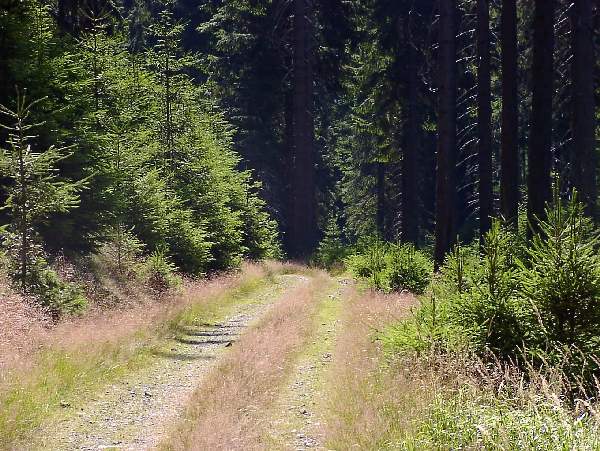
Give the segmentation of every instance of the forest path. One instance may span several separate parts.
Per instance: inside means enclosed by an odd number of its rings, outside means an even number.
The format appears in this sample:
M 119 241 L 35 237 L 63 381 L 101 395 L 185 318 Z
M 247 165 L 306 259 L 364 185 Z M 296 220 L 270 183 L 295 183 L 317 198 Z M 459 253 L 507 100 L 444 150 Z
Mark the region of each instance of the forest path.
M 152 365 L 106 387 L 83 405 L 70 406 L 61 417 L 51 422 L 40 431 L 39 438 L 27 449 L 52 450 L 92 450 L 105 449 L 136 450 L 153 448 L 157 445 L 170 426 L 182 413 L 192 394 L 210 370 L 216 366 L 241 334 L 260 318 L 288 292 L 293 288 L 307 283 L 309 278 L 302 275 L 285 275 L 276 277 L 276 282 L 254 293 L 234 307 L 233 311 L 223 320 L 213 324 L 199 323 L 182 330 L 154 353 L 154 361 Z
M 270 426 L 264 438 L 266 445 L 269 449 L 301 450 L 324 449 L 323 424 L 325 420 L 323 416 L 323 401 L 326 397 L 324 382 L 325 376 L 333 362 L 332 355 L 339 332 L 344 302 L 348 297 L 349 283 L 344 279 L 338 279 L 339 284 L 336 291 L 327 295 L 326 301 L 321 304 L 315 317 L 316 325 L 308 345 L 298 357 L 292 370 L 277 400 L 267 414 L 267 422 Z

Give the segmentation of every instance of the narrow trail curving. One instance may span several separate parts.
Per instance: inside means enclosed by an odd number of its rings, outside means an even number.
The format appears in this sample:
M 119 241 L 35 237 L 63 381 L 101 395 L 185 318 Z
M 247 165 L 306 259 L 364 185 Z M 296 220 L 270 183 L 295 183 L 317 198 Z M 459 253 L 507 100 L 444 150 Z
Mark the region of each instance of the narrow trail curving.
M 89 450 L 108 449 L 131 450 L 150 449 L 156 447 L 172 423 L 179 417 L 186 406 L 191 395 L 211 369 L 215 367 L 244 331 L 254 323 L 291 288 L 307 282 L 309 278 L 299 275 L 278 276 L 275 283 L 250 295 L 245 299 L 223 320 L 213 324 L 199 323 L 181 330 L 158 350 L 154 352 L 152 365 L 106 387 L 82 405 L 68 407 L 63 415 L 43 428 L 30 449 L 49 450 Z

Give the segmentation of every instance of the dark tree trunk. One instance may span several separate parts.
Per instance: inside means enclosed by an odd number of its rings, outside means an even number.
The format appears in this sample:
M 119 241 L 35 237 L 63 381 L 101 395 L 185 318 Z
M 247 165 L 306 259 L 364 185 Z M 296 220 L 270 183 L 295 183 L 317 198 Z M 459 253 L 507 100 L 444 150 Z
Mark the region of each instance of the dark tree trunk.
M 79 26 L 80 4 L 79 0 L 58 0 L 57 5 L 57 20 L 62 29 L 71 33 L 76 34 L 79 30 Z
M 284 222 L 284 241 L 285 249 L 291 252 L 292 248 L 292 213 L 294 205 L 294 197 L 292 181 L 294 156 L 293 131 L 293 93 L 291 89 L 285 91 L 284 104 L 284 119 L 285 123 L 284 130 L 284 157 L 282 158 L 281 167 L 283 179 L 281 182 L 283 191 L 282 198 L 281 214 Z
M 403 242 L 417 243 L 419 226 L 417 184 L 417 158 L 419 147 L 419 132 L 420 126 L 417 108 L 417 93 L 419 88 L 417 68 L 417 52 L 413 42 L 410 27 L 410 21 L 404 25 L 404 41 L 408 49 L 407 53 L 406 68 L 407 81 L 406 86 L 407 91 L 406 96 L 407 102 L 406 106 L 407 112 L 404 127 L 404 144 L 402 164 L 402 200 L 401 210 L 402 220 L 401 237 Z
M 555 0 L 535 0 L 533 40 L 531 129 L 529 140 L 528 169 L 528 219 L 534 232 L 538 229 L 537 218 L 543 218 L 546 204 L 551 200 L 552 136 L 553 64 L 554 38 L 554 22 Z
M 434 257 L 437 268 L 441 265 L 455 238 L 456 229 L 455 218 L 457 192 L 455 171 L 456 161 L 456 87 L 457 80 L 456 49 L 456 0 L 440 0 L 440 8 L 438 64 L 439 89 L 436 188 L 436 207 L 435 244 Z
M 501 18 L 501 40 L 502 54 L 501 58 L 502 76 L 502 108 L 501 119 L 502 123 L 501 140 L 501 173 L 500 194 L 501 214 L 505 221 L 516 230 L 518 221 L 520 166 L 518 146 L 518 81 L 517 76 L 518 72 L 517 51 L 517 17 L 516 0 L 503 0 Z
M 294 46 L 293 107 L 293 163 L 292 186 L 293 206 L 290 232 L 290 250 L 292 256 L 298 258 L 307 257 L 314 249 L 316 242 L 316 210 L 314 136 L 313 107 L 313 82 L 311 32 L 309 0 L 294 0 Z
M 385 220 L 385 163 L 381 162 L 377 162 L 377 216 L 376 220 L 377 224 L 377 230 L 381 238 L 386 239 Z
M 480 239 L 482 240 L 491 226 L 491 219 L 493 215 L 493 195 L 491 117 L 491 72 L 490 49 L 489 8 L 488 0 L 477 0 L 477 53 L 478 59 L 477 82 L 478 130 L 479 205 L 480 225 Z
M 572 182 L 585 206 L 585 210 L 588 215 L 595 217 L 596 211 L 596 172 L 597 168 L 595 150 L 596 145 L 595 134 L 594 71 L 595 66 L 593 36 L 593 13 L 592 0 L 575 0 L 571 10 L 572 32 L 572 50 L 573 56 L 571 69 L 572 81 L 572 105 L 573 109 L 572 122 L 573 147 L 572 152 Z

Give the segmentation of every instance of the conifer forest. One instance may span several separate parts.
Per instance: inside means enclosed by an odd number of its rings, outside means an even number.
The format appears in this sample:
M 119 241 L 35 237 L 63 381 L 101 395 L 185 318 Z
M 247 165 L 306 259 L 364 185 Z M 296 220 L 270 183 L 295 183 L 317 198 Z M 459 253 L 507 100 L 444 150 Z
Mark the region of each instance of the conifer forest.
M 600 1 L 589 0 L 0 0 L 0 450 L 310 450 L 451 450 L 600 450 L 600 170 Z

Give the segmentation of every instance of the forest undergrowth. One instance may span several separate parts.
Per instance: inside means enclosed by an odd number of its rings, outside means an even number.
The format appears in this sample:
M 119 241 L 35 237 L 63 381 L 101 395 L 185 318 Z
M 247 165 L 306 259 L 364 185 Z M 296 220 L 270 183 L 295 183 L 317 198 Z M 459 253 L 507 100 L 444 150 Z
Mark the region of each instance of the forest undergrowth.
M 430 282 L 406 319 L 394 319 L 364 335 L 380 344 L 365 352 L 361 363 L 360 344 L 349 345 L 358 360 L 340 365 L 341 376 L 354 383 L 353 397 L 338 389 L 339 400 L 333 403 L 331 443 L 335 450 L 357 445 L 365 449 L 597 449 L 600 424 L 597 411 L 598 381 L 597 315 L 600 310 L 600 266 L 597 232 L 583 213 L 575 195 L 563 202 L 556 193 L 554 204 L 549 206 L 537 232 L 528 240 L 496 221 L 481 244 L 458 245 L 448 254 L 440 271 L 431 275 Z M 355 276 L 371 289 L 390 291 L 390 274 L 402 273 L 400 289 L 418 284 L 422 274 L 432 274 L 425 253 L 375 241 L 347 251 L 346 265 Z

